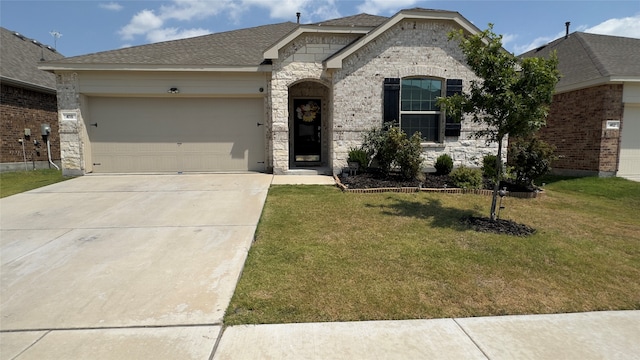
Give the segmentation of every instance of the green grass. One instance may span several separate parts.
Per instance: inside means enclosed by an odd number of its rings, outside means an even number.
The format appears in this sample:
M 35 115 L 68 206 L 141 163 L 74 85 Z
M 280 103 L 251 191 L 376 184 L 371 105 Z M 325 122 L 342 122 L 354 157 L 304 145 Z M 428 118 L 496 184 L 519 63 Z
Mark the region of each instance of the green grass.
M 30 190 L 66 180 L 71 178 L 62 176 L 61 171 L 53 169 L 45 169 L 42 170 L 10 172 L 0 173 L 0 197 L 5 197 Z
M 311 186 L 275 186 L 271 188 L 241 279 L 225 316 L 225 324 L 309 322 L 456 317 L 567 312 L 640 308 L 640 221 L 636 213 L 640 206 L 640 184 L 620 179 L 584 179 L 557 180 L 545 186 L 547 196 L 536 199 L 505 198 L 502 216 L 537 228 L 536 235 L 524 238 L 473 232 L 461 225 L 458 219 L 466 215 L 487 216 L 491 198 L 478 195 L 411 193 L 358 194 L 343 193 L 333 187 Z

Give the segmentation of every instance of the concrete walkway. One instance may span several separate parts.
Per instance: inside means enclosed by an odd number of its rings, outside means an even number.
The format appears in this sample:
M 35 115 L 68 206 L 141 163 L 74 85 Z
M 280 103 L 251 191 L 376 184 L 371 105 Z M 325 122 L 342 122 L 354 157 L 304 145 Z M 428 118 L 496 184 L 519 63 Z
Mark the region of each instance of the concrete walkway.
M 246 257 L 270 184 L 334 184 L 329 176 L 273 176 L 261 174 L 201 174 L 197 175 L 115 176 L 86 176 L 0 200 L 1 281 L 0 304 L 0 359 L 373 359 L 640 359 L 640 311 L 596 312 L 590 313 L 450 319 L 238 326 L 223 328 L 222 317 L 232 295 Z

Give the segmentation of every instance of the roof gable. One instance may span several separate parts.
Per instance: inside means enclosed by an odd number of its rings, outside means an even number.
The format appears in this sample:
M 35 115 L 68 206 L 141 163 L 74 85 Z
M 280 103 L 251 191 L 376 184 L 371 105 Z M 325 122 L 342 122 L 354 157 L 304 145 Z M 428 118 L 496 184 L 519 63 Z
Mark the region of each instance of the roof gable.
M 392 17 L 353 43 L 332 56 L 325 61 L 326 68 L 342 68 L 342 63 L 345 58 L 357 51 L 398 23 L 403 20 L 408 19 L 445 20 L 452 21 L 469 33 L 474 34 L 481 32 L 478 28 L 457 12 L 441 10 L 424 9 L 420 8 L 402 10 Z
M 611 81 L 640 80 L 640 39 L 603 35 L 599 35 L 580 32 L 575 32 L 565 37 L 561 38 L 541 47 L 522 54 L 521 57 L 548 57 L 555 50 L 559 61 L 558 67 L 562 76 L 557 86 L 557 90 L 561 91 L 581 87 L 594 85 Z
M 26 37 L 16 32 L 0 27 L 1 37 L 2 51 L 0 51 L 0 76 L 3 82 L 11 82 L 19 85 L 32 86 L 39 88 L 55 91 L 56 85 L 55 75 L 46 72 L 38 69 L 42 59 L 47 60 L 54 60 L 63 58 L 63 56 L 57 52 L 53 48 L 42 44 L 35 40 Z

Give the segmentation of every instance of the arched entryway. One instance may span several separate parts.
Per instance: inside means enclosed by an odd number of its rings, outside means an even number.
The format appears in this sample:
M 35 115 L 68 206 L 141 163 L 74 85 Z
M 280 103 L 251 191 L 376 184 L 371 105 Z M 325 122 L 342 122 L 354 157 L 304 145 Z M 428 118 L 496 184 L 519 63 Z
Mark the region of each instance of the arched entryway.
M 308 80 L 298 82 L 289 87 L 289 147 L 290 151 L 289 158 L 289 168 L 329 167 L 329 162 L 328 150 L 330 141 L 330 118 L 331 114 L 329 100 L 329 87 L 317 81 Z

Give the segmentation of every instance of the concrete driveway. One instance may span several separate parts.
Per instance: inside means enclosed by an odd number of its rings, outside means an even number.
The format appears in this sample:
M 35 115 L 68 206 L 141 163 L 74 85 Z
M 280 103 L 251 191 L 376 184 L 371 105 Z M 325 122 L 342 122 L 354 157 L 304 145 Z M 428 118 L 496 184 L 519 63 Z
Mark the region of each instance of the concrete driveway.
M 262 174 L 196 174 L 190 175 L 135 175 L 85 176 L 0 200 L 1 250 L 0 359 L 101 358 L 205 359 L 209 357 L 219 335 L 223 316 L 239 277 L 273 176 Z

